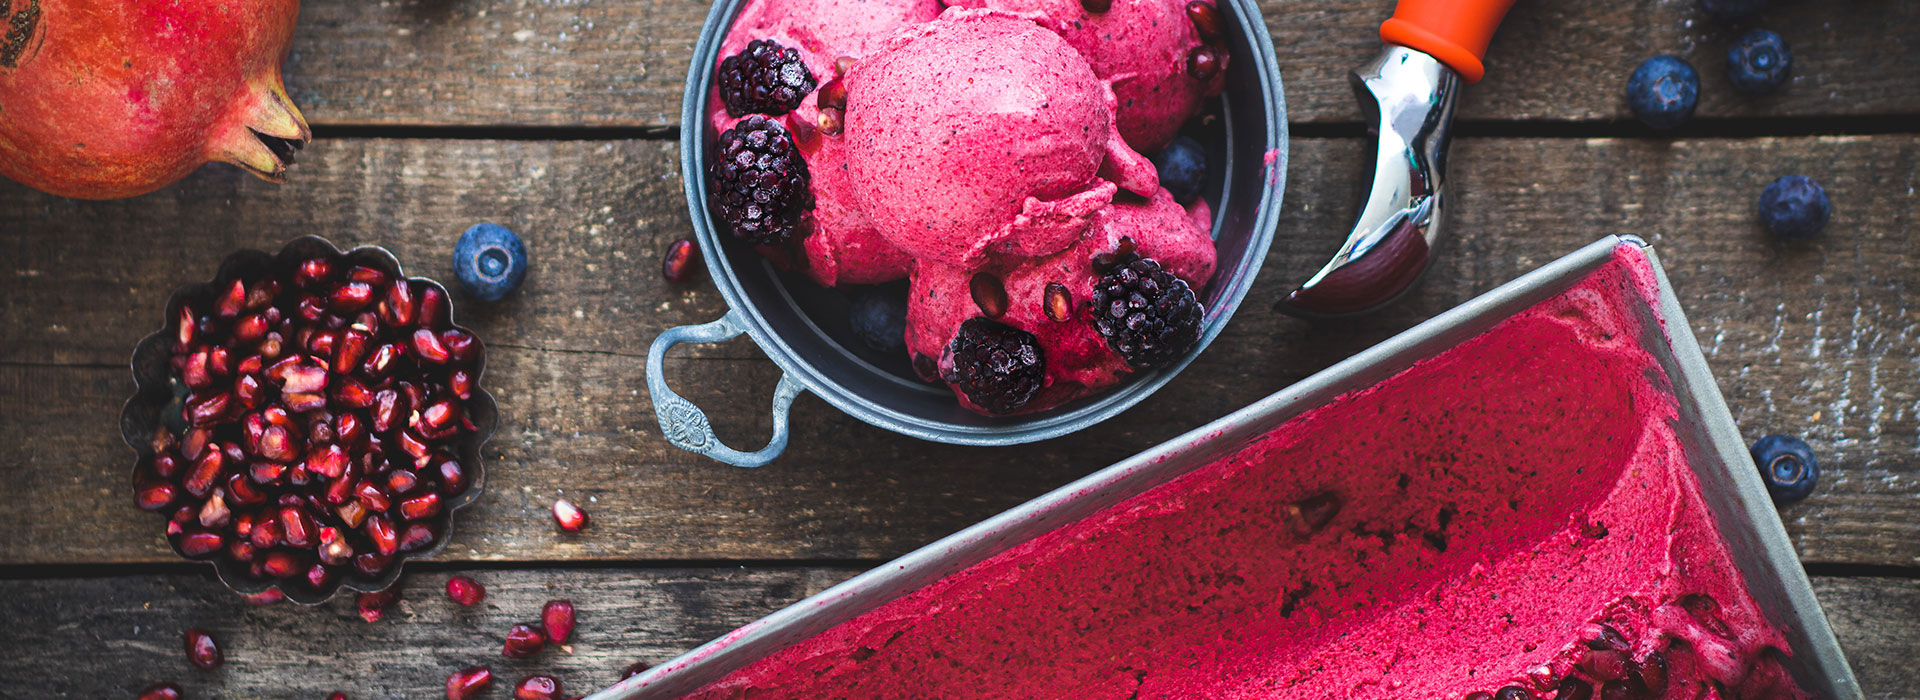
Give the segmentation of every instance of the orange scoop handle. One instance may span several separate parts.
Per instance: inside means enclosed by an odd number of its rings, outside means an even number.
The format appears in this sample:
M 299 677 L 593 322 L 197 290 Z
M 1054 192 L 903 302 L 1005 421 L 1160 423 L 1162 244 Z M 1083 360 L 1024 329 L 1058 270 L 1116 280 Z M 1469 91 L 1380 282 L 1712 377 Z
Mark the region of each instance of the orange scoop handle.
M 1478 82 L 1484 75 L 1483 57 L 1493 34 L 1515 0 L 1399 0 L 1394 15 L 1381 26 L 1380 34 L 1383 41 L 1425 52 L 1449 67 L 1468 83 Z

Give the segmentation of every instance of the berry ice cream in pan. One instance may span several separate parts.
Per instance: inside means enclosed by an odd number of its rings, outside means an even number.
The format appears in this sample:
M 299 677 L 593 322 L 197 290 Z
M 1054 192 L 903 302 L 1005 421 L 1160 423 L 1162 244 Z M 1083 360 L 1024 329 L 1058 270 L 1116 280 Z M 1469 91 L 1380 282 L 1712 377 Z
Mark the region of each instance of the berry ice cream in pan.
M 1199 341 L 1203 291 L 1216 265 L 1206 201 L 1181 202 L 1163 189 L 1148 153 L 1164 148 L 1222 87 L 1226 56 L 1211 3 L 1170 0 L 960 0 L 950 8 L 931 0 L 755 0 L 744 7 L 721 47 L 709 117 L 717 137 L 709 167 L 709 204 L 733 234 L 826 287 L 909 281 L 904 346 L 922 380 L 947 383 L 962 406 L 990 416 L 1038 412 L 1093 393 L 1185 355 Z
M 983 542 L 1012 541 L 1003 551 L 893 597 L 707 681 L 687 698 L 923 698 L 964 699 L 1281 698 L 1571 700 L 1658 698 L 1807 698 L 1787 668 L 1803 652 L 1752 591 L 1729 542 L 1760 536 L 1717 512 L 1700 453 L 1663 360 L 1647 345 L 1664 321 L 1642 315 L 1659 304 L 1657 273 L 1637 247 L 1626 243 L 1564 290 L 1392 375 L 1333 397 L 1154 487 L 1094 477 L 1049 496 L 1049 507 L 1003 516 L 868 574 L 913 568 Z M 1132 494 L 1082 516 L 1062 505 L 1107 489 Z M 808 611 L 862 595 L 854 581 L 790 608 Z M 1233 418 L 1201 430 L 1219 438 Z M 714 646 L 751 636 L 758 622 Z M 1163 453 L 1137 468 L 1149 471 L 1169 458 Z M 1819 622 L 1802 639 L 1830 634 Z

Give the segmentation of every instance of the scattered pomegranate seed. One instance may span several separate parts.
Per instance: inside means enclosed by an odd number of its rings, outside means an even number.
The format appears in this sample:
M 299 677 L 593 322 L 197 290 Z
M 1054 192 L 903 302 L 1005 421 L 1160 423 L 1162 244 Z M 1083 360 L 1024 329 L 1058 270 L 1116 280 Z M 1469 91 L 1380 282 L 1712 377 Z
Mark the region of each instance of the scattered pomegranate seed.
M 506 636 L 503 648 L 503 655 L 509 658 L 526 658 L 536 655 L 545 645 L 547 640 L 541 631 L 528 624 L 516 624 L 510 628 Z
M 670 244 L 662 262 L 662 274 L 667 281 L 673 283 L 682 283 L 691 279 L 698 267 L 699 257 L 698 249 L 693 242 L 687 239 L 679 239 Z
M 553 677 L 540 675 L 531 675 L 522 679 L 516 686 L 514 690 L 514 699 L 519 700 L 559 700 L 561 692 L 559 681 Z
M 480 694 L 493 682 L 490 668 L 483 666 L 477 666 L 453 673 L 447 678 L 446 691 L 447 700 L 467 700 Z
M 1193 0 L 1186 5 L 1185 10 L 1187 16 L 1194 26 L 1198 34 L 1204 39 L 1211 41 L 1220 39 L 1223 35 L 1221 19 L 1218 10 L 1210 3 L 1203 0 Z
M 387 608 L 399 600 L 401 594 L 397 584 L 382 591 L 366 593 L 360 593 L 356 598 L 356 607 L 360 616 L 367 622 L 376 622 L 383 618 Z
M 179 686 L 170 682 L 160 682 L 152 685 L 143 690 L 138 696 L 138 700 L 181 700 L 184 696 Z
M 272 587 L 258 593 L 243 596 L 250 604 L 263 606 L 276 604 L 286 600 L 285 594 L 276 587 Z
M 542 624 L 546 637 L 555 644 L 563 644 L 568 641 L 576 623 L 575 608 L 569 600 L 549 600 L 544 606 L 542 612 Z
M 1189 76 L 1196 80 L 1204 82 L 1213 79 L 1219 68 L 1218 58 L 1209 47 L 1201 46 L 1194 49 L 1188 56 L 1187 69 Z
M 446 592 L 449 598 L 460 605 L 469 607 L 480 604 L 485 598 L 485 587 L 474 579 L 464 576 L 453 576 L 446 582 Z
M 566 532 L 578 532 L 585 526 L 588 516 L 584 511 L 565 499 L 557 499 L 552 506 L 552 516 L 560 529 Z
M 326 700 L 347 700 L 347 695 L 342 692 L 336 691 L 327 696 Z
M 1055 282 L 1047 284 L 1045 291 L 1043 311 L 1048 318 L 1056 322 L 1066 322 L 1072 317 L 1072 294 L 1063 284 Z
M 975 273 L 969 283 L 969 289 L 972 299 L 980 310 L 989 318 L 1000 318 L 1008 311 L 1009 301 L 1007 292 L 1002 281 L 998 276 L 988 272 Z
M 183 636 L 188 660 L 195 666 L 204 670 L 215 670 L 223 664 L 224 656 L 214 639 L 206 630 L 199 628 L 188 628 Z

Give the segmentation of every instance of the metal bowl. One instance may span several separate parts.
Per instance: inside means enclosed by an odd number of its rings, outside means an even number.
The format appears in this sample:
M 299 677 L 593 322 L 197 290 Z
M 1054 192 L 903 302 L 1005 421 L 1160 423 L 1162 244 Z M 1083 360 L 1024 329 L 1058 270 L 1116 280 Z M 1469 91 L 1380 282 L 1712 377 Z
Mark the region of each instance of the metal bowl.
M 839 291 L 818 286 L 801 274 L 781 271 L 746 244 L 734 239 L 707 209 L 706 151 L 715 137 L 706 115 L 718 50 L 744 0 L 719 0 L 712 8 L 693 54 L 681 114 L 682 172 L 694 230 L 712 278 L 731 310 L 712 323 L 670 328 L 651 344 L 646 371 L 649 389 L 661 430 L 672 444 L 736 466 L 761 466 L 779 455 L 788 440 L 787 410 L 801 391 L 811 391 L 835 407 L 870 424 L 925 440 L 964 445 L 1013 445 L 1065 435 L 1106 420 L 1135 405 L 1171 380 L 1221 332 L 1251 285 L 1265 257 L 1280 211 L 1289 142 L 1281 80 L 1270 37 L 1253 0 L 1219 0 L 1230 57 L 1224 95 L 1207 103 L 1211 121 L 1198 135 L 1212 164 L 1203 194 L 1215 212 L 1213 230 L 1220 264 L 1201 296 L 1206 309 L 1201 338 L 1192 352 L 1164 368 L 1138 373 L 1116 387 L 1043 412 L 1009 417 L 984 417 L 961 408 L 948 389 L 920 381 L 904 356 L 883 356 L 864 347 L 847 327 L 847 298 Z M 662 371 L 665 351 L 676 344 L 717 342 L 746 333 L 784 371 L 773 398 L 773 436 L 767 447 L 751 453 L 720 445 L 702 411 L 667 387 Z
M 250 249 L 234 252 L 224 260 L 212 281 L 180 287 L 167 301 L 162 329 L 142 339 L 134 349 L 131 366 L 138 390 L 124 405 L 119 424 L 123 439 L 138 454 L 132 472 L 134 480 L 155 454 L 150 441 L 159 428 L 180 429 L 180 402 L 187 391 L 172 378 L 169 357 L 175 334 L 174 321 L 183 305 L 203 303 L 213 298 L 220 283 L 241 277 L 254 278 L 266 273 L 286 274 L 307 258 L 326 257 L 350 266 L 360 265 L 380 270 L 393 279 L 432 285 L 445 294 L 447 289 L 432 279 L 406 276 L 396 257 L 384 248 L 366 245 L 344 252 L 324 238 L 307 236 L 290 241 L 276 255 Z M 225 586 L 241 594 L 256 595 L 278 586 L 288 599 L 309 606 L 327 601 L 341 589 L 365 592 L 384 590 L 396 582 L 407 559 L 431 557 L 443 550 L 453 531 L 453 512 L 478 499 L 484 488 L 484 468 L 478 451 L 497 427 L 497 408 L 493 398 L 483 387 L 486 349 L 476 334 L 477 355 L 474 366 L 474 395 L 462 405 L 476 429 L 450 443 L 457 459 L 468 471 L 472 483 L 466 491 L 445 501 L 440 514 L 431 521 L 441 533 L 430 548 L 410 553 L 396 553 L 393 563 L 380 578 L 369 580 L 350 574 L 341 576 L 331 588 L 317 591 L 304 585 L 281 585 L 274 580 L 251 578 L 247 566 L 233 561 L 222 552 L 200 557 L 182 557 L 210 563 Z M 448 319 L 452 323 L 452 301 L 448 294 Z

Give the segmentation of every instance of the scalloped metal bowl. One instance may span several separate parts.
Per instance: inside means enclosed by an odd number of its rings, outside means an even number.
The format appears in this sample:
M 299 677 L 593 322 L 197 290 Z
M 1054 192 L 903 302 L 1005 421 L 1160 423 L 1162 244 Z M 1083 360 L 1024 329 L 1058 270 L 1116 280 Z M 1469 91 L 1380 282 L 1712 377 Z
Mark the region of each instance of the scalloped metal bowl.
M 169 355 L 174 338 L 173 321 L 182 305 L 213 299 L 216 284 L 241 276 L 252 277 L 266 271 L 285 273 L 301 261 L 320 256 L 380 270 L 392 277 L 435 286 L 445 293 L 446 288 L 430 278 L 406 276 L 395 255 L 383 248 L 365 245 L 344 252 L 329 241 L 313 235 L 289 241 L 276 255 L 249 249 L 232 253 L 223 261 L 212 281 L 180 287 L 166 302 L 163 328 L 141 340 L 134 349 L 131 365 L 137 389 L 122 409 L 120 425 L 123 440 L 138 454 L 130 478 L 137 478 L 139 469 L 154 456 L 149 442 L 159 427 L 179 428 L 179 402 L 186 391 L 170 376 Z M 184 558 L 211 564 L 222 582 L 233 591 L 251 596 L 278 586 L 288 599 L 307 606 L 323 603 L 343 589 L 364 592 L 384 590 L 397 580 L 407 560 L 437 556 L 453 534 L 454 512 L 476 500 L 484 490 L 485 474 L 478 452 L 497 427 L 497 405 L 484 385 L 487 346 L 476 334 L 478 350 L 474 372 L 474 396 L 462 406 L 477 429 L 450 443 L 458 459 L 471 475 L 471 486 L 462 494 L 449 498 L 433 521 L 441 534 L 430 547 L 416 552 L 396 554 L 393 565 L 378 580 L 345 575 L 329 590 L 317 591 L 300 584 L 282 585 L 276 581 L 251 578 L 246 567 L 226 557 L 224 552 L 193 558 L 174 550 Z M 448 295 L 448 318 L 453 327 L 472 332 L 454 323 L 452 297 Z
M 1285 178 L 1288 138 L 1283 91 L 1272 42 L 1254 0 L 1218 0 L 1229 55 L 1226 92 L 1206 107 L 1213 118 L 1201 140 L 1212 166 L 1202 194 L 1213 206 L 1218 265 L 1201 298 L 1206 307 L 1200 341 L 1184 358 L 1166 367 L 1137 374 L 1118 386 L 1046 411 L 1010 417 L 986 417 L 963 409 L 946 388 L 919 381 L 905 356 L 882 356 L 857 341 L 848 327 L 847 297 L 839 290 L 821 288 L 801 274 L 780 271 L 749 246 L 728 234 L 724 222 L 707 211 L 706 151 L 715 137 L 706 114 L 720 44 L 745 0 L 719 0 L 713 5 L 692 58 L 681 112 L 682 172 L 694 231 L 713 281 L 732 311 L 714 323 L 670 328 L 652 343 L 647 366 L 649 390 L 662 431 L 672 444 L 736 466 L 761 466 L 780 454 L 788 440 L 786 412 L 799 392 L 811 391 L 840 410 L 873 425 L 926 440 L 965 445 L 1013 445 L 1066 435 L 1110 418 L 1142 401 L 1172 379 L 1219 335 L 1250 287 L 1266 255 L 1277 224 Z M 719 444 L 702 410 L 672 392 L 661 375 L 665 350 L 676 344 L 720 341 L 746 333 L 784 372 L 773 399 L 774 435 L 767 448 L 749 453 Z

